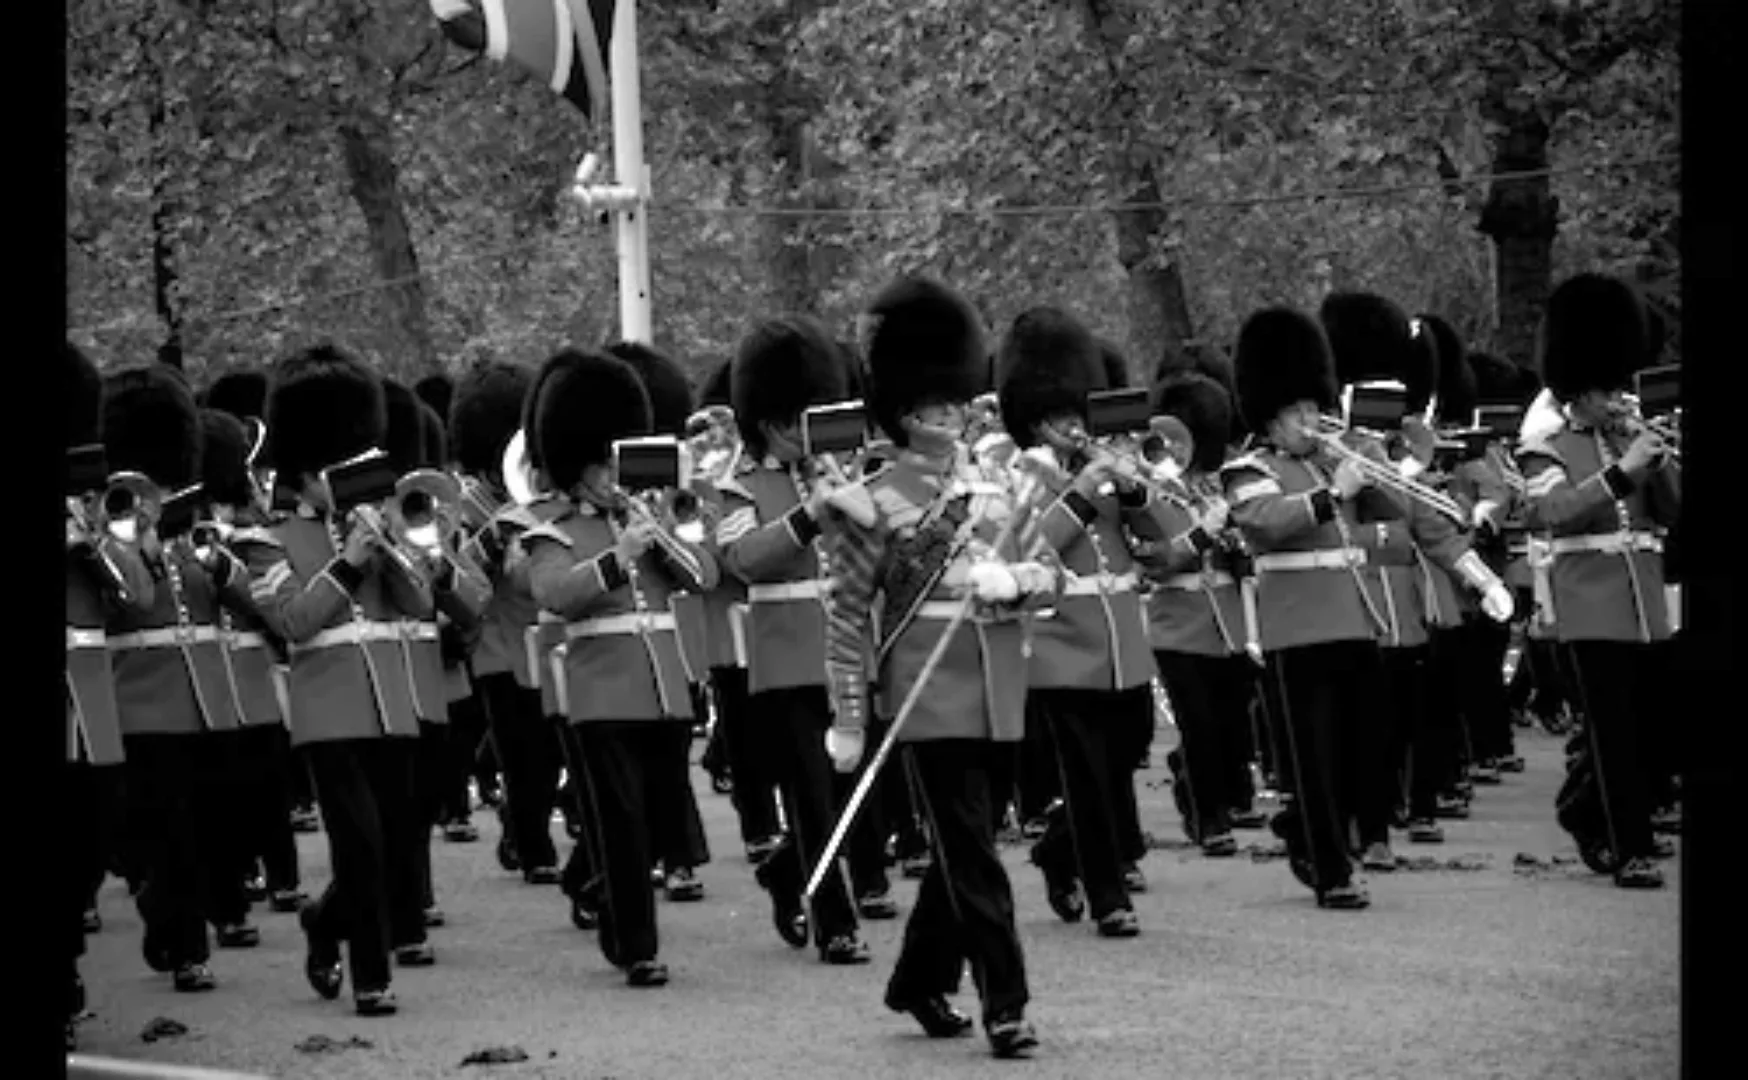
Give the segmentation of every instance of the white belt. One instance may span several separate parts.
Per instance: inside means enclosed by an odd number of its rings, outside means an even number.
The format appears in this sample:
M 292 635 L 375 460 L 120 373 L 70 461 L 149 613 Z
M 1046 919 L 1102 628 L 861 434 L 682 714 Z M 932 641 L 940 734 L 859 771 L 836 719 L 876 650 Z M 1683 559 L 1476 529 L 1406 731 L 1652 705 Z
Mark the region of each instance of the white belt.
M 671 612 L 635 612 L 583 620 L 566 625 L 567 638 L 574 639 L 586 637 L 608 636 L 677 629 L 675 619 Z
M 1663 546 L 1659 538 L 1649 533 L 1636 531 L 1557 537 L 1552 539 L 1550 546 L 1551 554 L 1556 556 L 1579 553 L 1623 554 L 1634 552 L 1657 554 L 1662 552 Z
M 916 610 L 915 618 L 922 619 L 929 619 L 950 620 L 956 617 L 964 604 L 964 600 L 932 600 L 923 602 Z
M 1102 594 L 1132 592 L 1138 587 L 1139 582 L 1136 574 L 1132 573 L 1120 574 L 1100 574 L 1070 577 L 1064 584 L 1061 595 L 1065 597 L 1098 595 Z
M 1215 571 L 1211 573 L 1185 573 L 1171 576 L 1160 582 L 1163 588 L 1188 591 L 1198 591 L 1206 587 L 1213 587 L 1234 585 L 1235 581 L 1230 574 L 1224 571 Z
M 1262 554 L 1255 557 L 1255 566 L 1260 571 L 1293 571 L 1343 569 L 1365 565 L 1367 561 L 1366 551 L 1356 548 L 1339 548 L 1297 552 L 1282 552 Z
M 822 582 L 817 579 L 764 584 L 752 584 L 747 587 L 747 598 L 750 603 L 770 603 L 796 601 L 819 600 L 822 595 Z
M 231 648 L 238 650 L 267 647 L 267 642 L 264 636 L 258 632 L 246 631 L 235 631 L 227 634 L 226 639 Z
M 438 626 L 435 622 L 413 621 L 408 621 L 401 624 L 406 639 L 410 641 L 438 641 L 440 638 Z
M 404 640 L 404 632 L 400 623 L 370 621 L 355 621 L 321 631 L 305 642 L 292 645 L 290 650 L 294 655 L 342 645 L 359 645 L 373 641 L 383 642 Z
M 66 627 L 66 650 L 106 648 L 107 643 L 106 631 L 99 629 L 86 629 Z
M 107 643 L 111 649 L 163 648 L 204 643 L 215 643 L 221 640 L 217 628 L 207 625 L 156 628 L 122 634 L 108 636 Z

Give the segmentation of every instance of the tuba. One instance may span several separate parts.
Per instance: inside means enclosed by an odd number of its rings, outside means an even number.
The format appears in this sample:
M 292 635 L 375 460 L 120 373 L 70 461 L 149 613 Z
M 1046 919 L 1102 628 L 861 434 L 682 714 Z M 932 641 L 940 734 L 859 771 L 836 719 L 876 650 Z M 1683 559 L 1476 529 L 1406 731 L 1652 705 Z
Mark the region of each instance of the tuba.
M 537 488 L 532 468 L 528 462 L 526 429 L 518 429 L 506 445 L 501 466 L 501 474 L 504 485 L 514 503 L 523 506 L 530 505 L 537 497 Z
M 124 471 L 113 474 L 100 502 L 105 530 L 116 539 L 128 543 L 136 543 L 153 522 L 162 494 L 156 484 L 143 474 L 131 471 Z

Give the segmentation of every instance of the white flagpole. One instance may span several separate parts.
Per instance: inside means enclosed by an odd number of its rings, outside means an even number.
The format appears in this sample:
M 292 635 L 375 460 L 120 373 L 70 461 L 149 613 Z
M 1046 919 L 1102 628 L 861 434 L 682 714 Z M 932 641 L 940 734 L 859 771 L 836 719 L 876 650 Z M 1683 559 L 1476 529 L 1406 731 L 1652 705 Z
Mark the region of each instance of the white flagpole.
M 649 173 L 644 160 L 641 124 L 640 77 L 635 0 L 619 0 L 616 6 L 609 61 L 616 179 L 620 187 L 631 187 L 637 198 L 615 209 L 619 267 L 619 286 L 622 339 L 651 345 L 652 333 L 647 208 L 650 194 Z

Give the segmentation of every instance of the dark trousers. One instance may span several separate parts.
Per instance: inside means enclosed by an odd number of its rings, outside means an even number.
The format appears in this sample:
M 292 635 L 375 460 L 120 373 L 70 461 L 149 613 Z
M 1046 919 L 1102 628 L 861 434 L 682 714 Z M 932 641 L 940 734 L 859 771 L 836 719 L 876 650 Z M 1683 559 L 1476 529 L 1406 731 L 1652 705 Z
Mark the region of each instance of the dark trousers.
M 691 749 L 694 737 L 689 723 L 664 725 L 659 740 L 662 751 L 648 763 L 651 770 L 661 768 L 665 774 L 658 787 L 665 797 L 648 801 L 645 808 L 650 815 L 650 837 L 655 861 L 668 871 L 700 867 L 711 860 L 691 777 Z
M 722 740 L 732 784 L 732 802 L 738 817 L 742 841 L 750 844 L 776 835 L 781 831 L 777 809 L 776 781 L 771 772 L 763 722 L 754 711 L 749 700 L 747 668 L 715 667 L 711 669 L 710 682 L 717 712 L 717 732 Z
M 1017 932 L 1012 888 L 995 846 L 991 790 L 1002 785 L 1013 768 L 1013 746 L 988 741 L 951 739 L 914 742 L 901 747 L 901 759 L 927 822 L 933 857 L 906 925 L 902 947 L 887 988 L 887 1000 L 902 1003 L 956 993 L 967 962 L 980 996 L 985 1026 L 1021 1015 L 1029 999 L 1023 951 Z
M 412 810 L 407 819 L 408 831 L 404 841 L 409 847 L 409 859 L 414 875 L 413 886 L 419 896 L 421 910 L 436 906 L 431 869 L 432 831 L 441 819 L 451 760 L 451 724 L 420 719 L 420 737 L 413 749 L 412 778 Z M 396 945 L 409 943 L 397 941 Z
M 222 896 L 210 887 L 230 880 L 225 816 L 230 813 L 221 782 L 230 748 L 214 733 L 192 734 L 146 734 L 125 736 L 128 810 L 145 883 L 136 900 L 150 948 L 163 953 L 173 967 L 208 961 L 210 946 L 205 924 L 210 904 Z M 231 886 L 240 895 L 240 881 Z
M 1442 666 L 1452 659 L 1449 652 L 1436 653 L 1432 644 L 1381 650 L 1387 686 L 1389 773 L 1393 812 L 1403 812 L 1413 819 L 1429 819 L 1435 816 L 1437 796 L 1448 778 L 1442 771 L 1443 756 L 1438 722 L 1434 720 L 1434 707 L 1447 710 L 1452 704 L 1442 693 L 1445 687 L 1437 682 L 1439 676 L 1448 674 Z
M 248 726 L 237 732 L 239 764 L 242 781 L 237 811 L 240 828 L 237 877 L 240 882 L 254 875 L 257 864 L 264 872 L 266 887 L 271 891 L 296 891 L 300 882 L 297 850 L 289 816 L 293 808 L 290 774 L 304 768 L 302 761 L 294 761 L 286 729 L 280 724 Z
M 300 746 L 290 749 L 290 765 L 285 777 L 291 803 L 295 808 L 313 808 L 316 804 L 314 784 L 307 757 Z
M 1055 756 L 1055 745 L 1050 734 L 1048 724 L 1039 707 L 1034 693 L 1028 693 L 1025 706 L 1025 737 L 1017 746 L 1017 812 L 1023 823 L 1042 819 L 1049 806 L 1063 795 L 1061 775 Z
M 1125 856 L 1119 838 L 1125 789 L 1133 791 L 1133 762 L 1120 725 L 1124 722 L 1125 695 L 1109 691 L 1045 688 L 1030 691 L 1049 732 L 1059 766 L 1066 813 L 1052 816 L 1045 833 L 1034 848 L 1033 858 L 1049 877 L 1080 879 L 1094 920 L 1132 907 L 1122 879 Z
M 789 826 L 789 841 L 772 854 L 759 876 L 777 890 L 799 889 L 815 866 L 836 823 L 841 785 L 823 742 L 831 723 L 830 705 L 823 685 L 770 690 L 750 696 L 751 707 L 764 727 L 771 768 L 777 780 Z M 811 923 L 817 944 L 857 931 L 857 920 L 843 873 L 833 866 L 813 898 Z
M 471 817 L 472 805 L 468 782 L 475 772 L 477 756 L 488 729 L 485 709 L 476 693 L 449 703 L 449 732 L 439 779 L 439 824 L 467 822 Z
M 603 883 L 599 930 L 602 953 L 613 964 L 623 967 L 656 958 L 658 951 L 655 898 L 650 873 L 657 856 L 650 830 L 649 806 L 678 800 L 681 794 L 673 789 L 676 774 L 670 763 L 675 737 L 672 729 L 689 732 L 689 723 L 664 720 L 592 721 L 574 725 L 590 809 L 586 825 L 593 830 L 592 847 L 599 855 Z
M 1254 694 L 1255 666 L 1247 655 L 1213 656 L 1157 650 L 1154 657 L 1173 709 L 1187 786 L 1190 825 L 1197 836 L 1211 836 L 1230 831 L 1231 813 L 1250 810 L 1255 796 L 1249 768 L 1255 754 L 1250 705 Z
M 1569 759 L 1567 781 L 1556 801 L 1560 823 L 1578 839 L 1606 842 L 1618 861 L 1652 854 L 1650 762 L 1647 758 L 1648 732 L 1666 713 L 1671 695 L 1665 653 L 1656 646 L 1622 642 L 1567 642 L 1565 649 L 1586 725 L 1574 740 L 1578 752 Z
M 556 803 L 562 752 L 556 727 L 542 715 L 539 691 L 520 687 L 509 672 L 479 676 L 475 689 L 483 702 L 501 766 L 513 840 L 524 870 L 559 865 L 550 830 L 551 816 Z
M 856 897 L 885 894 L 889 889 L 886 855 L 886 842 L 893 832 L 886 803 L 889 787 L 884 772 L 874 781 L 845 840 L 843 851 L 848 864 L 852 891 Z M 875 748 L 882 742 L 889 726 L 885 721 L 870 717 L 865 733 L 867 750 L 856 770 L 850 773 L 832 773 L 834 789 L 834 806 L 840 815 L 847 808 L 848 800 L 871 762 Z
M 560 743 L 569 780 L 558 795 L 564 801 L 567 814 L 576 824 L 580 833 L 573 845 L 562 871 L 561 887 L 567 897 L 587 900 L 592 907 L 599 908 L 603 883 L 600 873 L 602 858 L 595 846 L 600 831 L 593 821 L 592 802 L 589 795 L 578 726 L 565 723 L 560 729 Z
M 1462 684 L 1470 669 L 1465 654 L 1472 642 L 1459 628 L 1433 628 L 1423 690 L 1421 694 L 1423 723 L 1411 745 L 1407 785 L 1410 815 L 1416 818 L 1434 816 L 1438 795 L 1455 793 L 1467 778 L 1466 767 L 1472 756 L 1465 703 L 1469 692 Z M 1503 689 L 1502 672 L 1496 682 Z
M 1466 622 L 1458 631 L 1462 644 L 1456 653 L 1462 669 L 1458 681 L 1462 711 L 1477 760 L 1483 762 L 1512 756 L 1515 752 L 1515 734 L 1503 671 L 1504 660 L 1510 638 L 1509 626 L 1478 615 Z
M 313 918 L 322 933 L 346 942 L 354 990 L 382 989 L 390 984 L 389 946 L 415 944 L 425 941 L 421 899 L 415 886 L 417 871 L 403 837 L 409 835 L 414 816 L 413 763 L 417 742 L 404 736 L 315 742 L 304 746 L 329 843 L 332 879 L 313 907 Z
M 1390 788 L 1386 756 L 1387 718 L 1378 693 L 1385 677 L 1379 647 L 1372 641 L 1339 641 L 1283 649 L 1272 655 L 1271 670 L 1280 683 L 1279 747 L 1284 751 L 1283 783 L 1289 783 L 1295 799 L 1274 824 L 1296 856 L 1307 859 L 1316 888 L 1327 889 L 1348 883 L 1351 873 L 1349 822 L 1357 823 L 1361 843 L 1387 839 Z
M 1265 779 L 1271 781 L 1277 792 L 1291 794 L 1294 790 L 1284 745 L 1285 733 L 1283 727 L 1285 705 L 1273 653 L 1265 657 L 1262 673 L 1256 680 L 1252 708 L 1255 724 L 1254 728 L 1259 734 L 1259 755 Z

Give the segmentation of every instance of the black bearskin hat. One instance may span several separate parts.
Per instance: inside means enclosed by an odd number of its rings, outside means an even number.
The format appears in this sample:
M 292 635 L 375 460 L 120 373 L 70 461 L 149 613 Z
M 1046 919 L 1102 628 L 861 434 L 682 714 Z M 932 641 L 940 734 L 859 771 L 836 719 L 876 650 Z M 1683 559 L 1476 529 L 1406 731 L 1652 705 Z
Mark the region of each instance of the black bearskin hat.
M 446 421 L 451 411 L 455 389 L 455 384 L 447 374 L 437 373 L 420 378 L 413 386 L 413 391 L 420 401 L 433 409 L 438 417 Z
M 448 443 L 442 419 L 437 412 L 428 402 L 420 401 L 420 411 L 421 465 L 428 468 L 441 469 L 448 467 Z
M 206 390 L 202 401 L 203 407 L 226 413 L 238 419 L 264 419 L 269 388 L 269 378 L 266 372 L 252 368 L 229 371 L 215 379 Z
M 498 477 L 506 446 L 522 423 L 524 405 L 533 381 L 533 374 L 522 366 L 500 362 L 482 362 L 467 370 L 456 387 L 447 416 L 447 423 L 451 454 L 463 473 L 479 476 Z
M 1384 297 L 1369 293 L 1339 292 L 1326 296 L 1319 313 L 1333 359 L 1335 376 L 1340 386 L 1374 380 L 1401 380 L 1406 383 L 1411 364 L 1412 338 L 1409 320 L 1401 308 Z M 1432 387 L 1428 379 L 1428 397 Z
M 607 347 L 605 352 L 629 364 L 644 383 L 649 399 L 652 416 L 652 434 L 684 436 L 686 422 L 692 413 L 690 382 L 682 368 L 673 359 L 645 344 L 634 342 L 617 342 Z
M 1635 372 L 1649 365 L 1651 336 L 1646 306 L 1635 288 L 1621 279 L 1586 272 L 1567 279 L 1554 289 L 1544 313 L 1538 337 L 1538 364 L 1541 378 L 1557 399 L 1566 403 L 1591 390 L 1610 392 L 1627 389 Z
M 96 444 L 101 441 L 101 425 L 103 390 L 102 379 L 96 367 L 78 347 L 68 341 L 65 347 L 65 384 L 64 388 L 66 443 L 68 449 Z
M 302 474 L 313 474 L 382 444 L 387 426 L 387 409 L 381 379 L 365 364 L 333 344 L 321 344 L 281 361 L 275 370 L 267 404 L 269 459 L 284 482 L 295 486 Z
M 1301 401 L 1313 401 L 1324 412 L 1335 410 L 1339 396 L 1331 347 L 1319 323 L 1300 311 L 1285 307 L 1271 307 L 1252 314 L 1242 326 L 1235 351 L 1234 366 L 1235 397 L 1246 426 L 1253 431 L 1264 431 L 1281 410 Z
M 1461 337 L 1450 323 L 1435 315 L 1423 314 L 1416 317 L 1421 327 L 1419 336 L 1430 338 L 1437 351 L 1436 420 L 1441 423 L 1467 425 L 1472 419 L 1477 402 L 1476 377 Z
M 998 398 L 1004 427 L 1020 448 L 1034 446 L 1037 428 L 1052 417 L 1064 415 L 1085 416 L 1087 393 L 1106 389 L 1106 365 L 1097 340 L 1087 328 L 1072 315 L 1055 307 L 1036 307 L 1019 314 L 1002 342 L 998 356 Z
M 763 320 L 756 324 L 742 341 L 734 359 L 730 378 L 731 401 L 738 430 L 747 448 L 760 457 L 768 450 L 761 424 L 780 425 L 794 421 L 807 407 L 844 400 L 848 393 L 845 360 L 823 325 L 811 317 L 793 315 Z
M 118 372 L 105 379 L 101 422 L 108 466 L 112 472 L 132 471 L 144 474 L 168 494 L 200 482 L 202 427 L 199 411 L 189 386 L 166 365 L 154 364 Z
M 543 461 L 539 445 L 534 437 L 535 419 L 540 399 L 547 385 L 560 372 L 571 368 L 581 361 L 586 354 L 573 348 L 566 348 L 550 357 L 533 376 L 523 401 L 520 424 L 525 436 L 524 447 L 529 466 L 537 471 L 543 469 Z
M 424 456 L 424 448 L 420 422 L 421 403 L 413 392 L 398 380 L 384 378 L 383 383 L 387 423 L 382 447 L 395 471 L 403 475 L 421 466 Z
M 1114 343 L 1103 337 L 1096 338 L 1105 375 L 1105 389 L 1110 390 L 1127 389 L 1130 384 L 1128 365 L 1126 358 L 1122 352 Z
M 732 392 L 731 388 L 733 359 L 723 361 L 712 369 L 699 387 L 696 402 L 696 409 L 702 409 L 717 406 L 725 406 L 732 407 Z
M 576 487 L 587 465 L 608 463 L 613 441 L 651 435 L 653 430 L 652 411 L 647 388 L 634 367 L 616 356 L 592 353 L 561 353 L 551 364 L 547 379 L 540 385 L 529 442 L 539 447 L 540 467 L 556 490 L 568 492 Z
M 211 407 L 200 409 L 200 420 L 203 436 L 200 479 L 206 496 L 213 502 L 235 507 L 249 505 L 254 498 L 248 461 L 249 436 L 241 420 L 231 413 Z
M 1194 442 L 1191 466 L 1198 470 L 1211 473 L 1217 471 L 1224 461 L 1227 448 L 1233 438 L 1234 407 L 1230 393 L 1219 382 L 1204 375 L 1188 372 L 1167 377 L 1153 389 L 1153 415 L 1174 417 L 1182 423 Z
M 1467 355 L 1467 361 L 1473 380 L 1477 405 L 1510 405 L 1527 406 L 1540 390 L 1539 381 L 1531 371 L 1493 354 L 1484 352 L 1472 352 Z
M 945 285 L 924 276 L 901 277 L 878 294 L 867 310 L 874 323 L 867 339 L 867 373 L 870 383 L 870 414 L 895 445 L 905 446 L 909 439 L 899 420 L 907 413 L 930 401 L 969 402 L 985 389 L 988 379 L 988 359 L 980 316 L 965 298 Z

